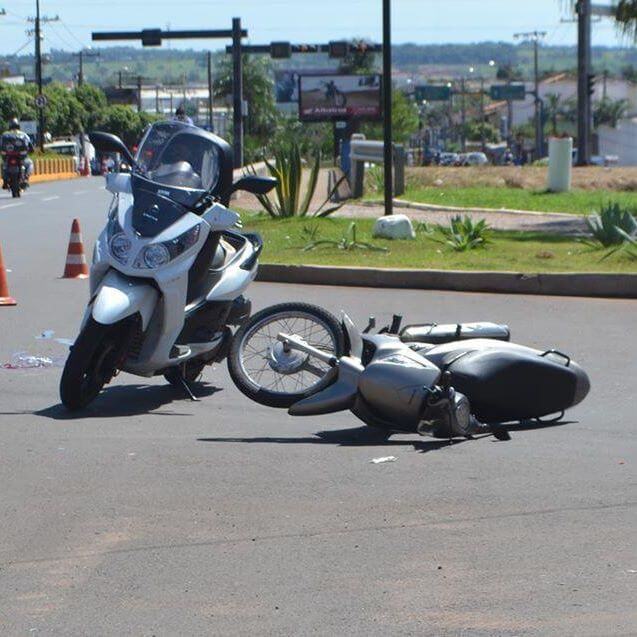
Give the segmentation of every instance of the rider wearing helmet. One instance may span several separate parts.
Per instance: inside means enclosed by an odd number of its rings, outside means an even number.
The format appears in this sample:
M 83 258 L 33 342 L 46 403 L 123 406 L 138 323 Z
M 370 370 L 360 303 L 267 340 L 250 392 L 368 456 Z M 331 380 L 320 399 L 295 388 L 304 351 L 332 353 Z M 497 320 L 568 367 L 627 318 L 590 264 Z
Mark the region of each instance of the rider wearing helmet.
M 176 110 L 175 115 L 173 119 L 176 121 L 180 121 L 193 126 L 193 120 L 187 115 L 183 104 L 180 104 Z
M 28 157 L 28 153 L 33 151 L 33 145 L 28 135 L 20 130 L 20 121 L 15 117 L 10 120 L 8 130 L 1 135 L 0 140 L 0 151 L 2 154 L 2 167 L 3 189 L 8 189 L 8 180 L 6 179 L 5 158 L 7 152 L 19 152 L 25 158 L 23 159 L 27 178 L 30 176 L 33 170 L 33 163 Z

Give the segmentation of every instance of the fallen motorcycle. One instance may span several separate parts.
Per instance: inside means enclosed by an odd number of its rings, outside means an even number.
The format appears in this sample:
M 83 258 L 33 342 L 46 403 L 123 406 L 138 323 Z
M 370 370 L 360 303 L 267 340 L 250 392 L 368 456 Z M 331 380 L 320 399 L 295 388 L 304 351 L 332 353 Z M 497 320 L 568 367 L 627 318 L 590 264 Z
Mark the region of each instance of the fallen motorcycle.
M 534 419 L 556 421 L 562 418 L 564 411 L 580 403 L 589 392 L 590 384 L 586 372 L 567 355 L 553 349 L 542 351 L 510 342 L 510 332 L 507 326 L 490 323 L 475 323 L 452 325 L 412 325 L 401 329 L 402 318 L 396 315 L 391 325 L 372 335 L 375 324 L 373 318 L 362 334 L 345 313 L 340 320 L 322 308 L 302 303 L 287 303 L 266 308 L 251 317 L 236 333 L 228 359 L 229 373 L 239 390 L 254 401 L 271 407 L 288 408 L 291 415 L 300 416 L 319 415 L 349 410 L 367 425 L 387 432 L 411 432 L 445 438 L 466 437 L 486 431 L 499 435 L 507 435 L 501 424 Z

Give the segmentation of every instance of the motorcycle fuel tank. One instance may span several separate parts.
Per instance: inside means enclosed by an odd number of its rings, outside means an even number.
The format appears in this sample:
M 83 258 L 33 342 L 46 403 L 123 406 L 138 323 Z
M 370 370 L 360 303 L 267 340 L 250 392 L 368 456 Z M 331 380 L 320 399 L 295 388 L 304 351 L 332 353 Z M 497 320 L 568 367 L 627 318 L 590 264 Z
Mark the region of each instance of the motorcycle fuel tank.
M 429 391 L 440 379 L 440 370 L 432 364 L 421 363 L 410 356 L 399 353 L 368 364 L 361 376 L 359 382 L 359 392 L 368 405 L 379 417 L 388 422 L 394 423 L 402 428 L 417 426 L 421 418 Z

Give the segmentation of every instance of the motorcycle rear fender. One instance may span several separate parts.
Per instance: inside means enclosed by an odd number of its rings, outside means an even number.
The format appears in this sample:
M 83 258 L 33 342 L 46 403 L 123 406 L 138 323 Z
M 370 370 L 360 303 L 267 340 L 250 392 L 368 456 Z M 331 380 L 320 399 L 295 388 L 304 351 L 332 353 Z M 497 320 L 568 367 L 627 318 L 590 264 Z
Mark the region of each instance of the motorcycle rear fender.
M 321 391 L 292 405 L 289 410 L 289 414 L 295 416 L 301 416 L 320 415 L 348 410 L 354 406 L 358 392 L 358 380 L 364 369 L 358 360 L 348 357 L 344 357 L 339 360 L 336 367 L 327 373 L 335 375 L 336 380 Z
M 128 278 L 111 269 L 100 283 L 93 301 L 91 312 L 93 319 L 99 323 L 106 325 L 114 324 L 129 316 L 139 313 L 142 320 L 142 329 L 145 330 L 153 314 L 159 295 L 157 290 L 150 284 Z

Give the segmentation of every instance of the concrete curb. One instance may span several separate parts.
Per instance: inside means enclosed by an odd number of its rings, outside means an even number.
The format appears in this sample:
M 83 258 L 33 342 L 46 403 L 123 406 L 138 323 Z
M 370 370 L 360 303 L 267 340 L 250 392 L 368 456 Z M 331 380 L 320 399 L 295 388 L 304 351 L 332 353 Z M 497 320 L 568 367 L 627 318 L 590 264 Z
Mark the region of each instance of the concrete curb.
M 435 204 L 422 203 L 399 199 L 394 199 L 393 201 L 396 208 L 417 210 L 433 212 L 442 212 L 463 214 L 470 213 L 502 213 L 514 215 L 532 215 L 542 217 L 576 218 L 588 216 L 583 214 L 578 215 L 574 213 L 530 211 L 513 209 L 447 206 Z M 367 207 L 384 205 L 384 202 L 380 200 L 369 200 L 355 204 Z
M 453 291 L 568 296 L 619 298 L 637 298 L 637 274 L 577 273 L 549 273 L 527 274 L 511 272 L 386 269 L 308 265 L 298 266 L 294 265 L 262 264 L 259 268 L 257 280 L 270 282 L 383 288 L 447 290 Z

